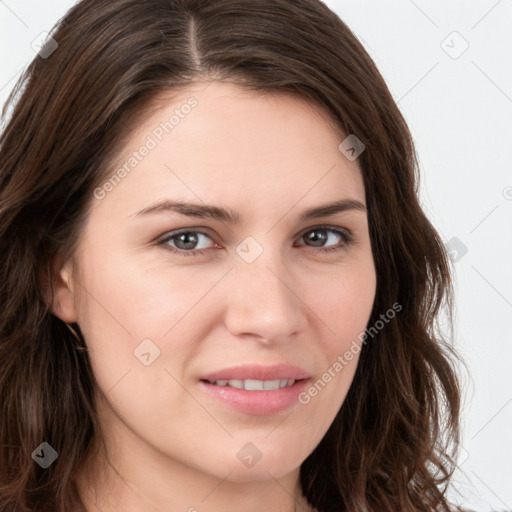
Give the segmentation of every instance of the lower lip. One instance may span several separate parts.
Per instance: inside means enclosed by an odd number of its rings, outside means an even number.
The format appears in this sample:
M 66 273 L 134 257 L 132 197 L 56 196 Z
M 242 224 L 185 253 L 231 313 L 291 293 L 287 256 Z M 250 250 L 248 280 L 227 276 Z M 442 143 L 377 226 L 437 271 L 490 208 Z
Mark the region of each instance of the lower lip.
M 262 390 L 250 391 L 227 386 L 219 386 L 203 381 L 199 382 L 200 386 L 208 393 L 215 398 L 229 406 L 243 413 L 255 415 L 270 415 L 278 413 L 288 409 L 298 403 L 298 396 L 307 386 L 308 379 L 304 379 L 295 382 L 292 386 L 281 388 L 277 390 Z

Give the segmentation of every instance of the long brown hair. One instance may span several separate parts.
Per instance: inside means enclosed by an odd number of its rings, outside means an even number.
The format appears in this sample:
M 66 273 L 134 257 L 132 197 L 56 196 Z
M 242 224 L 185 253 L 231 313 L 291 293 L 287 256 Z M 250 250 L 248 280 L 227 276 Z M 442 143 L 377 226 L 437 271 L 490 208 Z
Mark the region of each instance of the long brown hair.
M 301 484 L 307 500 L 321 511 L 380 512 L 450 510 L 445 492 L 453 472 L 459 433 L 460 390 L 456 370 L 457 355 L 437 326 L 437 317 L 445 310 L 452 319 L 453 297 L 449 261 L 443 244 L 418 202 L 418 163 L 410 132 L 377 67 L 347 26 L 319 0 L 83 0 L 72 8 L 51 33 L 58 46 L 47 45 L 21 76 L 3 111 L 4 129 L 0 139 L 0 410 L 0 509 L 5 512 L 50 511 L 68 512 L 81 507 L 74 478 L 100 433 L 93 400 L 96 385 L 86 350 L 75 350 L 76 340 L 65 324 L 50 312 L 54 263 L 58 254 L 65 259 L 74 252 L 96 187 L 112 174 L 111 163 L 123 141 L 157 95 L 202 80 L 228 80 L 253 90 L 295 93 L 328 111 L 345 134 L 354 134 L 366 147 L 358 159 L 363 173 L 369 217 L 369 229 L 377 276 L 377 291 L 369 325 L 374 325 L 391 304 L 401 304 L 402 309 L 361 351 L 357 371 L 346 400 L 321 443 L 301 466 Z M 48 442 L 60 456 L 50 467 L 42 469 L 31 455 L 42 442 Z

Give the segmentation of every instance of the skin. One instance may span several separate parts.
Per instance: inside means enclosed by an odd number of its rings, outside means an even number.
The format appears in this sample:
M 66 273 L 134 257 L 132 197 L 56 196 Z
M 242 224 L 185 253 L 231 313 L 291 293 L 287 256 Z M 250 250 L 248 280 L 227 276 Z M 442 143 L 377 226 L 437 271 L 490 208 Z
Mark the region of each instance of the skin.
M 241 413 L 207 395 L 199 388 L 198 377 L 212 371 L 242 363 L 272 364 L 286 362 L 306 369 L 315 383 L 367 326 L 375 296 L 376 277 L 365 211 L 355 209 L 301 222 L 299 216 L 307 208 L 347 198 L 366 204 L 360 165 L 347 159 L 337 148 L 345 137 L 322 109 L 288 94 L 250 92 L 228 82 L 213 82 L 207 88 L 203 82 L 161 97 L 152 112 L 132 132 L 112 172 L 144 144 L 148 135 L 192 95 L 199 104 L 118 184 L 101 199 L 95 199 L 76 253 L 57 268 L 53 313 L 68 323 L 77 322 L 84 336 L 98 386 L 98 409 L 111 467 L 99 452 L 84 465 L 77 480 L 88 511 L 118 512 L 153 511 L 245 512 L 278 511 L 308 510 L 299 485 L 299 466 L 319 443 L 340 408 L 352 382 L 358 360 L 358 354 L 306 405 L 298 403 L 288 410 L 263 417 Z M 237 225 L 209 218 L 188 217 L 171 211 L 150 215 L 134 215 L 141 210 L 165 198 L 226 207 L 242 216 Z M 193 256 L 173 254 L 156 240 L 181 228 L 199 229 L 209 236 L 200 236 L 197 245 L 203 253 Z M 343 238 L 328 230 L 321 231 L 327 238 L 319 246 L 304 236 L 322 224 L 351 231 L 355 241 L 343 247 Z M 146 367 L 133 354 L 143 339 L 152 339 L 161 355 Z M 264 251 L 249 264 L 235 250 L 250 235 Z M 254 466 L 246 467 L 236 455 L 250 441 L 263 456 Z M 190 251 L 176 237 L 166 246 Z M 320 248 L 341 246 L 325 254 Z

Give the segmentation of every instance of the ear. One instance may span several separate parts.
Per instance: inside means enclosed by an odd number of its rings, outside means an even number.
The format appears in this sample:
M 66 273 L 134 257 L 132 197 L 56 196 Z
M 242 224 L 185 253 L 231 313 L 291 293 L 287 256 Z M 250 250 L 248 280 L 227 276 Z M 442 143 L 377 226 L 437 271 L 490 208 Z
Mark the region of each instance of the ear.
M 69 260 L 63 264 L 58 256 L 52 268 L 51 286 L 53 290 L 53 300 L 49 306 L 52 313 L 66 323 L 73 323 L 77 321 L 77 314 L 75 304 L 75 298 L 76 288 L 73 276 L 73 262 Z

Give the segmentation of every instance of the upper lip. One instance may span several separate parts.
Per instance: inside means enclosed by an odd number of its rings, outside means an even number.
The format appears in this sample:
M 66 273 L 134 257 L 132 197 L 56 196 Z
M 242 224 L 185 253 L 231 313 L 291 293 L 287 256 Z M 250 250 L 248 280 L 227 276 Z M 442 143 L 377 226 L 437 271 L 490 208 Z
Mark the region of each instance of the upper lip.
M 278 364 L 269 366 L 249 364 L 251 365 L 241 365 L 222 369 L 202 376 L 200 380 L 206 380 L 212 382 L 220 380 L 244 380 L 251 379 L 264 381 L 282 379 L 288 379 L 299 380 L 309 378 L 309 374 L 305 369 L 289 364 Z

